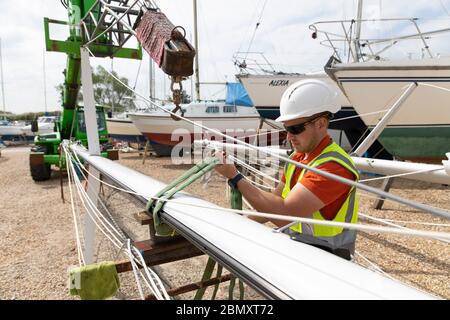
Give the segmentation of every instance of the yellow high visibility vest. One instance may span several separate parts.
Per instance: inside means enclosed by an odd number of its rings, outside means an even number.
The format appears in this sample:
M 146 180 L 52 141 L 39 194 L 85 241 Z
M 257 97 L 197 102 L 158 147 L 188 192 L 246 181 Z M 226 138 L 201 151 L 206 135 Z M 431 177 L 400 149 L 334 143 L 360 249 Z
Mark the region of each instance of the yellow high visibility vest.
M 353 252 L 356 238 L 356 232 L 354 231 L 335 226 L 312 225 L 304 223 L 298 223 L 290 228 L 290 235 L 295 238 L 297 234 L 300 241 L 302 235 L 308 235 L 310 239 L 318 242 L 315 244 L 325 245 L 333 249 L 340 248 L 346 248 Z M 316 158 L 309 162 L 309 167 L 316 167 L 328 162 L 333 161 L 341 165 L 352 173 L 358 181 L 359 177 L 358 172 L 352 159 L 340 146 L 333 142 L 322 151 Z M 352 187 L 348 193 L 347 197 L 334 219 L 332 221 L 338 222 L 357 223 L 358 217 L 358 201 L 355 187 Z M 282 198 L 285 199 L 291 191 L 290 185 L 296 166 L 292 164 L 288 164 L 285 168 L 285 174 L 286 182 L 282 194 Z M 312 214 L 312 219 L 322 220 L 326 220 L 318 210 Z M 302 169 L 298 181 L 301 181 L 307 170 Z

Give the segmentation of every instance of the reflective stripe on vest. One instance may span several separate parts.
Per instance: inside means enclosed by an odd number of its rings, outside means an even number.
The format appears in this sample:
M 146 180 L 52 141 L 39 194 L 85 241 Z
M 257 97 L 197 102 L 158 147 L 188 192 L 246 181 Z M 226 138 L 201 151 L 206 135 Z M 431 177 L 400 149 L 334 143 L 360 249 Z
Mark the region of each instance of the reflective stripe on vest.
M 324 245 L 333 249 L 341 248 L 345 248 L 353 251 L 356 238 L 356 232 L 340 227 L 336 227 L 317 225 L 311 225 L 304 223 L 300 223 L 291 227 L 289 231 L 290 236 L 296 238 L 301 241 L 306 236 L 309 242 L 313 239 L 313 244 Z M 333 142 L 328 146 L 314 159 L 308 165 L 311 167 L 316 167 L 328 162 L 333 161 L 341 165 L 352 173 L 358 181 L 359 175 L 351 158 L 340 146 Z M 353 186 L 349 191 L 347 198 L 332 221 L 339 222 L 356 223 L 358 217 L 357 213 L 358 207 L 358 202 L 356 190 Z M 292 164 L 288 164 L 285 169 L 285 174 L 286 182 L 282 194 L 283 200 L 287 197 L 290 191 L 291 180 L 294 174 L 296 167 Z M 312 214 L 312 219 L 322 220 L 326 220 L 318 210 Z M 300 174 L 298 181 L 301 181 L 307 170 L 303 169 Z

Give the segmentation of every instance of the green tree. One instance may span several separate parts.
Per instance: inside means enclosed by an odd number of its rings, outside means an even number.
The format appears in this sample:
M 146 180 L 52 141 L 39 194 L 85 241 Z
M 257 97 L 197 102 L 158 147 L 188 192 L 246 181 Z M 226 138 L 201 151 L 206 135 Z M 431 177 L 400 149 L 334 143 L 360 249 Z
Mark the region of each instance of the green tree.
M 182 99 L 181 103 L 184 104 L 188 104 L 192 102 L 191 96 L 184 90 L 182 90 Z M 173 102 L 173 98 L 172 95 L 168 95 L 166 99 L 167 101 L 172 102 Z
M 102 66 L 97 66 L 93 73 L 94 98 L 97 104 L 107 106 L 114 108 L 113 112 L 122 112 L 135 109 L 135 105 L 134 100 L 136 96 L 132 91 L 126 88 L 115 80 Z M 59 84 L 56 88 L 60 94 L 59 102 L 62 104 L 64 87 L 64 84 Z M 129 80 L 125 77 L 120 77 L 114 70 L 112 74 L 124 83 L 129 86 Z M 82 94 L 82 90 L 81 88 L 78 98 L 78 103 L 82 103 L 83 99 Z

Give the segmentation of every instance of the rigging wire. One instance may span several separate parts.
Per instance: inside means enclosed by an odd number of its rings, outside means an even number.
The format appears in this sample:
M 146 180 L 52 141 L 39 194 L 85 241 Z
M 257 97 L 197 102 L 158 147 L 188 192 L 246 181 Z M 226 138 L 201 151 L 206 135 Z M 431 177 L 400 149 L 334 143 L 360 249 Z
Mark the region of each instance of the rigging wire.
M 268 0 L 264 0 L 264 2 L 259 18 L 257 22 L 249 44 L 244 61 L 246 60 L 250 51 L 257 31 L 261 23 L 262 18 L 267 4 Z
M 257 15 L 258 11 L 257 9 L 258 5 L 256 6 L 251 19 L 248 21 L 252 22 Z M 240 45 L 238 51 L 237 49 L 237 53 L 240 53 L 243 46 L 246 41 L 245 37 L 244 37 Z M 253 23 L 250 23 L 247 28 L 247 30 L 245 34 L 247 36 L 251 28 L 252 24 Z M 261 1 L 263 0 L 259 0 L 259 4 Z
M 446 6 L 443 2 L 442 0 L 439 0 L 439 2 L 443 10 L 449 17 L 450 15 L 450 13 Z

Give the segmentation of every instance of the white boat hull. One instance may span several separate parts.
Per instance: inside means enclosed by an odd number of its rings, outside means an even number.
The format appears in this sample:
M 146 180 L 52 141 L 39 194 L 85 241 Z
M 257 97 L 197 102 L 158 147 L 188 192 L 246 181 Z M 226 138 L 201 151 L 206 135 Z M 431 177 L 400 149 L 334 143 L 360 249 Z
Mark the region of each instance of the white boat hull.
M 108 132 L 113 139 L 118 141 L 139 142 L 143 142 L 146 140 L 142 134 L 136 127 L 130 119 L 123 119 L 111 118 L 106 120 L 107 124 Z
M 209 139 L 223 140 L 222 136 L 216 134 L 212 131 L 206 130 L 185 121 L 175 121 L 167 113 L 159 112 L 152 113 L 129 113 L 128 115 L 136 127 L 150 142 L 154 147 L 159 148 L 161 155 L 169 155 L 172 148 L 177 145 L 189 147 L 193 144 L 194 140 Z M 205 105 L 200 104 L 189 108 L 185 115 L 186 118 L 203 126 L 233 137 L 243 139 L 251 143 L 255 142 L 257 130 L 260 126 L 261 120 L 258 113 L 253 108 L 245 107 L 238 107 L 238 112 L 226 114 L 221 112 L 217 114 L 209 114 L 204 112 Z M 267 144 L 279 142 L 279 132 L 275 132 L 272 137 L 264 134 L 260 139 L 266 139 Z M 264 123 L 262 129 L 269 130 L 273 128 Z
M 403 104 L 379 139 L 388 151 L 395 156 L 405 159 L 429 160 L 434 159 L 445 159 L 445 153 L 450 150 L 450 107 L 447 103 L 450 99 L 450 92 L 439 89 L 428 85 L 438 86 L 450 91 L 450 59 L 428 59 L 419 61 L 387 62 L 382 61 L 367 63 L 343 64 L 332 65 L 328 71 L 335 77 L 357 112 L 368 127 L 373 128 L 377 124 L 384 114 L 383 110 L 389 109 L 405 90 L 410 83 L 416 82 L 420 84 Z M 378 114 L 367 115 L 374 112 Z
M 298 81 L 306 79 L 319 79 L 324 81 L 334 88 L 338 94 L 337 102 L 344 107 L 349 107 L 350 103 L 337 86 L 325 73 L 317 73 L 313 74 L 272 74 L 262 75 L 240 74 L 236 76 L 243 85 L 251 99 L 254 105 L 262 117 L 270 119 L 276 119 L 279 115 L 279 106 L 281 98 L 285 90 L 292 84 Z

